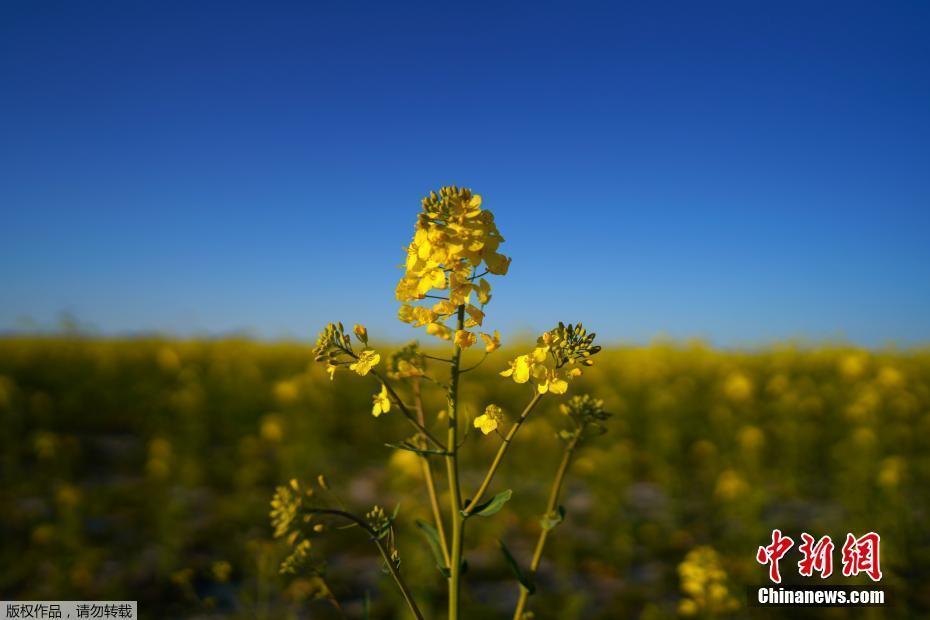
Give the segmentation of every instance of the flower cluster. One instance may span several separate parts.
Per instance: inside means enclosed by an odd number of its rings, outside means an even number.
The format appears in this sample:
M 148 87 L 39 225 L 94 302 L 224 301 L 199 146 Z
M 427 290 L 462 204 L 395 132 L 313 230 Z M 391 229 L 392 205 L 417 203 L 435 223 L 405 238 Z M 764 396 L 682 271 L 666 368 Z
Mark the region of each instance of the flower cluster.
M 734 611 L 739 607 L 739 603 L 731 594 L 727 585 L 727 576 L 721 565 L 719 555 L 712 547 L 702 546 L 690 551 L 678 568 L 682 591 L 685 595 L 679 603 L 679 613 L 684 616 L 696 616 L 700 614 L 711 616 Z
M 270 518 L 275 538 L 285 538 L 291 548 L 291 552 L 281 564 L 280 569 L 281 573 L 294 573 L 307 562 L 312 543 L 304 535 L 302 526 L 308 524 L 311 519 L 311 515 L 304 512 L 305 500 L 313 495 L 313 490 L 300 484 L 296 479 L 292 479 L 288 486 L 278 486 L 271 502 Z
M 416 341 L 413 341 L 391 354 L 389 362 L 388 376 L 393 379 L 402 379 L 420 377 L 424 375 L 425 361 Z
M 512 260 L 497 251 L 503 240 L 496 226 L 492 212 L 481 208 L 482 198 L 468 189 L 452 186 L 442 188 L 423 199 L 413 239 L 407 248 L 405 271 L 396 288 L 396 297 L 402 304 L 398 312 L 399 319 L 416 327 L 425 327 L 427 333 L 446 340 L 452 340 L 463 349 L 477 343 L 476 333 L 467 330 L 482 325 L 484 318 L 483 307 L 491 298 L 491 285 L 482 276 L 486 274 L 505 275 Z M 465 329 L 453 329 L 446 325 L 447 320 L 461 312 Z M 489 352 L 499 345 L 499 337 L 482 334 Z M 428 298 L 439 300 L 431 305 L 420 305 L 413 303 Z
M 573 426 L 572 430 L 565 430 L 560 433 L 560 437 L 567 441 L 579 436 L 590 435 L 592 429 L 597 432 L 593 434 L 602 434 L 607 431 L 603 423 L 613 415 L 605 410 L 603 400 L 595 398 L 586 393 L 582 395 L 574 396 L 565 403 L 560 405 L 561 412 L 570 418 Z
M 600 346 L 592 345 L 596 334 L 587 332 L 580 323 L 576 326 L 564 324 L 560 322 L 556 328 L 545 333 L 537 339 L 537 345 L 532 352 L 520 356 L 509 362 L 510 367 L 499 374 L 505 377 L 512 377 L 516 383 L 525 383 L 532 380 L 536 383 L 538 392 L 542 394 L 549 392 L 556 394 L 566 393 L 568 385 L 567 380 L 580 376 L 582 372 L 581 366 L 589 366 L 594 363 L 590 358 L 601 350 Z M 566 365 L 572 368 L 565 369 Z
M 329 323 L 324 330 L 320 332 L 313 350 L 316 362 L 325 362 L 327 371 L 332 379 L 336 371 L 346 367 L 362 376 L 367 375 L 380 361 L 380 354 L 368 347 L 368 336 L 366 328 L 361 325 L 355 325 L 353 330 L 356 337 L 365 348 L 357 354 L 353 348 L 349 335 L 345 333 L 342 323 Z

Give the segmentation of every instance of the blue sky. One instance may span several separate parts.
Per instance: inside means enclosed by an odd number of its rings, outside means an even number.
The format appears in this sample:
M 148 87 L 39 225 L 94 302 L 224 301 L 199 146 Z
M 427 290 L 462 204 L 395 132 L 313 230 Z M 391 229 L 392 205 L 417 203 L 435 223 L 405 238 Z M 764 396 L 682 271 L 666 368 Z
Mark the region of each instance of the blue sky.
M 657 335 L 701 337 L 722 345 L 760 344 L 784 338 L 845 339 L 868 345 L 930 342 L 930 4 L 923 2 L 494 3 L 222 2 L 12 2 L 0 6 L 0 331 L 54 326 L 64 311 L 103 333 L 219 334 L 243 329 L 262 337 L 309 337 L 327 320 L 366 323 L 373 334 L 405 339 L 414 332 L 396 321 L 393 288 L 422 194 L 443 184 L 466 185 L 485 195 L 514 258 L 510 275 L 496 281 L 488 321 L 503 330 L 542 330 L 557 320 L 584 321 L 613 341 L 646 341 Z

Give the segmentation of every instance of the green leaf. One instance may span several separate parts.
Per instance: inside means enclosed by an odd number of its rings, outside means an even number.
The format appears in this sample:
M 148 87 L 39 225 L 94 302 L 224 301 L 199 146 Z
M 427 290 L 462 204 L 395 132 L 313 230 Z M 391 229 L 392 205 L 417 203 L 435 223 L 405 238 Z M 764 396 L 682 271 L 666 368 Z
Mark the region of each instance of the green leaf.
M 440 540 L 436 528 L 432 525 L 421 520 L 416 520 L 415 523 L 426 539 L 431 549 L 438 568 L 441 574 L 448 579 L 450 572 L 445 563 Z
M 560 505 L 557 509 L 543 516 L 540 521 L 542 528 L 547 531 L 552 529 L 561 523 L 564 519 L 566 511 L 564 507 Z
M 439 450 L 420 448 L 406 441 L 401 443 L 385 443 L 384 445 L 390 448 L 403 450 L 413 452 L 422 456 L 438 455 L 445 456 L 450 454 L 446 451 Z
M 512 497 L 512 490 L 508 489 L 495 495 L 492 499 L 477 506 L 474 510 L 470 512 L 470 515 L 490 516 L 500 511 L 503 507 Z
M 498 540 L 500 548 L 508 565 L 520 584 L 529 594 L 533 594 L 535 591 L 535 585 L 531 579 L 523 573 L 516 560 L 503 542 L 504 541 Z

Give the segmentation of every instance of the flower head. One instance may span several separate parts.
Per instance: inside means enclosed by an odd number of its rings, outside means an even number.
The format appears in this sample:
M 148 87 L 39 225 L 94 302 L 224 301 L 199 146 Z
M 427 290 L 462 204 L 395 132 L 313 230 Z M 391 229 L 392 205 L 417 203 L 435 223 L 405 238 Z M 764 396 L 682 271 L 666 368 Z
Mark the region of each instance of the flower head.
M 377 365 L 380 361 L 380 355 L 373 350 L 367 349 L 361 352 L 355 362 L 350 364 L 349 368 L 362 376 L 367 375 L 373 367 Z
M 550 393 L 559 394 L 566 393 L 568 386 L 567 380 L 575 378 L 582 374 L 581 366 L 589 366 L 593 364 L 591 357 L 600 351 L 601 347 L 592 344 L 596 334 L 588 332 L 579 324 L 575 326 L 559 323 L 557 327 L 541 335 L 537 340 L 537 345 L 530 353 L 520 356 L 509 362 L 509 368 L 501 372 L 501 376 L 510 377 L 517 383 L 525 383 L 533 379 L 540 394 Z
M 475 428 L 478 428 L 483 434 L 487 435 L 496 430 L 503 418 L 501 408 L 494 404 L 488 404 L 483 415 L 476 417 L 473 423 Z
M 403 303 L 398 314 L 399 319 L 418 327 L 427 326 L 427 332 L 442 339 L 450 339 L 452 335 L 448 328 L 441 329 L 449 318 L 457 315 L 461 306 L 466 314 L 465 328 L 482 325 L 484 314 L 480 307 L 490 300 L 490 284 L 481 276 L 485 274 L 505 275 L 511 260 L 497 250 L 503 240 L 495 224 L 493 213 L 482 208 L 482 198 L 468 189 L 452 186 L 442 188 L 423 199 L 413 238 L 407 249 L 403 275 L 396 288 L 396 298 Z M 411 304 L 424 299 L 429 295 L 440 299 L 430 307 Z
M 358 354 L 353 349 L 349 335 L 345 333 L 342 323 L 329 323 L 319 335 L 313 350 L 316 361 L 326 364 L 326 370 L 332 380 L 336 372 L 342 368 L 346 367 L 360 375 L 367 375 L 370 370 L 380 362 L 380 355 L 374 350 L 367 348 L 368 333 L 364 326 L 356 325 L 353 330 L 357 338 L 367 347 Z
M 414 340 L 390 355 L 388 375 L 394 379 L 403 379 L 415 377 L 420 377 L 424 375 L 424 360 L 423 356 L 420 352 L 418 343 Z

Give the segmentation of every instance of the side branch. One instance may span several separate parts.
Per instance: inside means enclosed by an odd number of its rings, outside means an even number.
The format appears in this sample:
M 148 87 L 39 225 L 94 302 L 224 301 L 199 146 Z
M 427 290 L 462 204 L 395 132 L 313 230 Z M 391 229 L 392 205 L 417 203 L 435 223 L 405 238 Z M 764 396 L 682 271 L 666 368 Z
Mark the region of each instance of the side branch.
M 447 450 L 446 446 L 439 440 L 421 423 L 417 419 L 409 409 L 403 402 L 393 388 L 384 377 L 375 370 L 370 370 L 371 374 L 375 376 L 383 385 L 392 399 L 397 405 L 403 414 L 420 433 L 437 447 L 443 451 Z
M 376 532 L 369 524 L 362 519 L 346 511 L 333 509 L 326 509 L 308 508 L 307 512 L 313 514 L 319 514 L 339 517 L 347 520 L 362 528 L 376 545 L 405 600 L 411 612 L 417 620 L 425 620 L 398 568 Z
M 463 516 L 469 516 L 474 507 L 478 505 L 490 485 L 493 478 L 502 461 L 504 455 L 518 430 L 541 399 L 543 394 L 536 392 L 531 400 L 527 405 L 516 422 L 512 426 L 504 438 L 484 479 L 469 503 L 463 510 Z
M 562 486 L 574 452 L 581 435 L 577 435 L 567 446 L 551 488 L 544 517 L 551 514 L 557 509 Z M 550 529 L 543 527 L 538 538 L 530 565 L 528 577 L 531 581 L 535 578 Z M 530 591 L 521 585 L 519 597 L 513 620 L 522 620 Z

